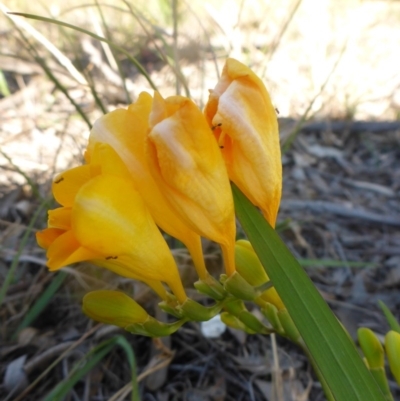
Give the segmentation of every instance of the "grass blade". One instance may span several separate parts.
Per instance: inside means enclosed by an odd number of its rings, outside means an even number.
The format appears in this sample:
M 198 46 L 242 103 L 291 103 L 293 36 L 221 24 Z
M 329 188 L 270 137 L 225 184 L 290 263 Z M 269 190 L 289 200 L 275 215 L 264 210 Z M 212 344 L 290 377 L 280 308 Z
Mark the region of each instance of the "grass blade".
M 61 83 L 52 72 L 50 67 L 48 67 L 46 63 L 40 56 L 38 52 L 33 45 L 31 45 L 28 39 L 27 39 L 22 31 L 14 21 L 12 18 L 12 22 L 19 33 L 27 48 L 27 49 L 32 56 L 36 63 L 40 65 L 40 66 L 48 77 L 55 85 L 67 98 L 81 116 L 88 126 L 90 130 L 92 126 L 89 119 L 83 110 L 74 100 L 70 95 L 68 91 Z
M 117 57 L 115 57 L 112 49 L 110 45 L 105 42 L 101 42 L 102 47 L 105 54 L 111 66 L 114 70 L 118 70 L 121 80 L 122 85 L 125 93 L 127 104 L 133 103 L 132 102 L 130 95 L 126 82 L 126 78 L 124 74 L 120 63 Z M 103 36 L 105 36 L 107 40 L 111 41 L 111 35 L 110 30 L 107 25 L 106 19 L 103 12 L 98 0 L 95 0 L 96 5 L 106 34 L 104 35 L 101 30 L 101 28 L 98 24 L 99 33 Z M 94 26 L 97 22 L 93 14 L 93 20 Z
M 47 205 L 47 200 L 42 202 L 31 219 L 29 224 L 22 238 L 20 243 L 19 248 L 14 258 L 8 271 L 5 279 L 1 287 L 0 292 L 0 306 L 1 306 L 6 295 L 8 288 L 12 281 L 19 262 L 19 259 L 25 246 L 27 243 L 29 236 L 32 232 L 33 227 L 43 210 Z
M 378 303 L 381 309 L 384 314 L 387 321 L 391 329 L 399 333 L 400 333 L 400 325 L 395 317 L 391 312 L 387 306 L 385 305 L 383 301 L 379 300 Z
M 185 91 L 185 96 L 191 99 L 190 91 L 188 85 L 184 76 L 180 69 L 175 66 L 173 59 L 169 55 L 172 51 L 171 47 L 165 39 L 163 33 L 149 21 L 136 9 L 134 5 L 129 2 L 125 0 L 123 1 L 128 8 L 133 17 L 134 17 L 150 40 L 153 44 L 159 55 L 162 59 L 173 71 L 175 75 L 182 85 Z M 162 42 L 162 46 L 159 46 L 156 42 L 153 37 L 154 36 Z M 150 32 L 146 27 L 144 22 L 152 28 L 154 32 Z
M 0 70 L 0 94 L 5 97 L 10 95 L 10 92 L 7 81 L 2 70 Z
M 43 197 L 42 197 L 38 188 L 37 184 L 33 182 L 31 178 L 23 171 L 13 162 L 11 157 L 10 157 L 4 152 L 0 149 L 0 153 L 11 165 L 15 170 L 17 172 L 25 179 L 27 183 L 30 187 L 33 195 L 41 202 L 45 201 Z
M 12 338 L 16 339 L 15 338 L 21 330 L 30 325 L 34 320 L 46 307 L 49 303 L 53 296 L 55 294 L 62 284 L 67 275 L 65 272 L 59 272 L 45 290 L 26 314 L 25 314 L 23 319 Z
M 117 50 L 126 56 L 135 66 L 139 71 L 146 79 L 153 89 L 157 91 L 157 87 L 156 86 L 142 65 L 132 56 L 126 50 L 110 41 L 91 32 L 87 30 L 74 25 L 48 18 L 32 14 L 24 13 L 9 12 L 8 14 L 37 20 L 54 24 L 72 29 L 85 34 L 94 38 L 102 42 L 106 43 L 113 48 Z
M 336 401 L 384 401 L 385 398 L 360 357 L 354 344 L 342 327 L 312 282 L 277 234 L 257 210 L 235 185 L 232 185 L 235 203 L 236 214 L 244 230 L 247 234 L 267 273 L 281 297 L 301 335 L 306 346 L 313 357 L 316 365 Z
M 62 53 L 54 44 L 40 33 L 32 26 L 25 21 L 14 17 L 13 15 L 7 7 L 0 3 L 0 9 L 7 17 L 11 19 L 14 24 L 15 25 L 23 29 L 31 36 L 40 43 L 58 60 L 60 64 L 64 66 L 73 78 L 79 83 L 84 85 L 86 82 L 84 78 L 80 72 L 75 68 L 69 58 Z
M 319 266 L 328 267 L 338 267 L 365 268 L 371 268 L 376 266 L 376 263 L 366 262 L 349 261 L 345 261 L 330 259 L 297 259 L 300 265 L 304 267 L 315 267 Z
M 125 352 L 132 371 L 132 385 L 133 383 L 132 401 L 139 401 L 139 397 L 136 378 L 136 364 L 133 351 L 127 340 L 121 336 L 117 336 L 102 343 L 89 352 L 84 358 L 76 364 L 67 378 L 61 382 L 45 397 L 43 401 L 47 401 L 62 400 L 79 380 L 81 379 L 89 372 L 117 345 L 121 346 Z
M 55 85 L 67 98 L 70 102 L 75 108 L 76 110 L 89 127 L 89 131 L 92 127 L 92 125 L 88 117 L 81 107 L 80 107 L 70 95 L 68 91 L 60 82 L 55 76 L 52 72 L 51 70 L 44 61 L 44 60 L 39 57 L 35 57 L 35 61 L 40 65 L 48 77 Z

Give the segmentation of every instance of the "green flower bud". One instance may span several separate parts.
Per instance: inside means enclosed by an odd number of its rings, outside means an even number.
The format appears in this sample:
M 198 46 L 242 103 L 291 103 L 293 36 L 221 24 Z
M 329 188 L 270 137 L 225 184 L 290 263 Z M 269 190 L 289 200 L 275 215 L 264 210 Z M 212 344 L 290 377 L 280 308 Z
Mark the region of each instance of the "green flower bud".
M 201 293 L 207 295 L 216 300 L 222 300 L 227 296 L 226 292 L 220 282 L 210 275 L 208 275 L 205 279 L 199 280 L 198 281 L 194 283 L 194 287 Z
M 250 242 L 246 240 L 238 240 L 235 245 L 235 257 L 236 269 L 243 278 L 250 284 L 254 287 L 258 287 L 264 284 L 269 281 L 269 279 L 263 267 Z
M 365 356 L 368 363 L 369 368 L 371 369 L 384 368 L 384 352 L 383 347 L 377 337 L 373 331 L 367 328 L 360 328 L 357 333 L 360 346 Z
M 101 290 L 88 293 L 84 296 L 82 310 L 87 316 L 97 321 L 104 323 L 118 326 L 124 328 L 129 325 L 137 323 L 142 323 L 149 319 L 149 315 L 143 308 L 127 295 L 119 291 Z
M 366 364 L 375 380 L 378 384 L 382 391 L 387 401 L 393 401 L 386 375 L 384 364 L 384 351 L 381 343 L 373 331 L 367 328 L 360 328 L 358 331 L 358 340 L 363 352 L 365 356 L 364 361 L 365 359 Z
M 132 324 L 127 326 L 126 326 L 125 330 L 133 334 L 135 334 L 143 336 L 153 337 L 143 326 L 143 324 Z
M 294 323 L 291 317 L 286 309 L 278 311 L 278 314 L 279 320 L 283 328 L 285 335 L 291 340 L 296 343 L 299 343 L 301 338 L 297 328 Z
M 261 311 L 263 314 L 268 320 L 275 331 L 280 334 L 284 334 L 284 331 L 278 316 L 278 310 L 275 305 L 271 304 L 272 303 L 267 303 L 266 307 L 261 309 Z
M 227 312 L 223 312 L 222 314 L 221 312 L 221 321 L 227 325 L 228 326 L 234 329 L 241 330 L 249 334 L 255 334 L 256 332 L 252 330 L 245 325 L 237 318 L 231 314 Z
M 183 317 L 183 315 L 180 305 L 172 305 L 168 302 L 163 301 L 157 304 L 159 305 L 160 309 L 169 314 L 179 319 Z
M 223 281 L 225 290 L 231 294 L 235 297 L 247 301 L 252 301 L 256 299 L 258 294 L 257 293 L 253 286 L 248 283 L 238 272 L 235 272 L 231 275 L 227 279 L 225 275 L 221 275 L 221 281 Z
M 224 304 L 224 308 L 232 315 L 239 319 L 243 324 L 256 333 L 270 334 L 270 330 L 251 313 L 247 310 L 244 304 L 240 299 L 236 299 L 231 301 Z
M 217 304 L 211 307 L 206 307 L 196 302 L 189 298 L 188 297 L 181 307 L 182 312 L 184 317 L 188 320 L 193 321 L 208 321 L 213 317 L 221 311 L 221 305 Z
M 164 323 L 157 320 L 151 317 L 146 321 L 147 322 L 134 324 L 125 327 L 125 330 L 134 334 L 151 337 L 163 337 L 168 336 L 172 334 L 178 330 L 187 320 L 183 319 L 172 323 Z
M 142 324 L 143 328 L 153 337 L 160 337 L 169 336 L 180 328 L 187 320 L 183 319 L 170 324 L 161 322 L 151 317 L 146 322 Z
M 385 348 L 389 363 L 390 369 L 397 383 L 400 385 L 400 333 L 392 330 L 386 334 L 385 339 Z
M 269 334 L 271 331 L 255 316 L 250 312 L 248 311 L 242 311 L 237 317 L 249 328 L 255 332 L 258 333 L 265 334 Z

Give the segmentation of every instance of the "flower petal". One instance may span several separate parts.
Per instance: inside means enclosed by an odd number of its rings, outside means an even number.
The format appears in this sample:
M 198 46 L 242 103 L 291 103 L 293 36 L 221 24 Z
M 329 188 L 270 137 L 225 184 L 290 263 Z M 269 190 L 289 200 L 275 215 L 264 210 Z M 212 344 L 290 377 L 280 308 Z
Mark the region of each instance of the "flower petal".
M 98 258 L 98 254 L 81 246 L 71 231 L 67 231 L 55 239 L 48 249 L 47 254 L 48 261 L 47 265 L 50 271 L 57 270 L 70 264 Z
M 148 128 L 148 120 L 152 105 L 153 99 L 148 93 L 143 92 L 139 96 L 137 102 L 129 106 L 127 110 L 116 110 L 107 114 L 95 122 L 89 140 L 88 154 L 91 156 L 96 143 L 107 143 L 117 152 L 129 170 L 137 188 L 144 199 L 149 210 L 157 225 L 168 234 L 178 239 L 187 246 L 193 258 L 199 276 L 204 279 L 207 275 L 202 252 L 200 236 L 192 231 L 176 212 L 172 209 L 165 196 L 158 187 L 148 169 L 145 151 L 145 144 Z
M 54 228 L 47 228 L 47 229 L 40 231 L 36 233 L 36 239 L 40 247 L 45 248 L 43 249 L 48 249 L 53 242 L 61 235 L 65 233 L 65 230 Z
M 249 68 L 233 59 L 228 59 L 220 81 L 210 95 L 209 101 L 205 109 L 205 114 L 210 125 L 214 127 L 214 133 L 219 141 L 230 178 L 255 205 L 259 207 L 270 224 L 274 226 L 280 202 L 282 185 L 282 173 L 278 126 L 276 113 L 264 84 Z
M 133 186 L 132 182 L 121 178 L 109 175 L 102 175 L 93 179 L 79 191 L 72 209 L 72 229 L 77 240 L 83 246 L 122 266 L 136 276 L 148 279 L 166 282 L 174 292 L 178 299 L 182 300 L 186 298 L 175 262 L 165 241 L 146 208 L 143 201 Z
M 63 230 L 69 230 L 71 227 L 71 208 L 69 207 L 63 207 L 61 208 L 53 209 L 48 212 L 48 227 L 51 228 L 57 228 Z
M 209 129 L 203 116 L 196 106 L 188 99 L 181 97 L 172 97 L 165 100 L 156 93 L 153 107 L 155 117 L 150 116 L 150 124 L 157 120 L 158 116 L 164 114 L 158 110 L 163 109 L 168 117 L 152 126 L 149 135 L 149 164 L 153 176 L 175 210 L 193 229 L 201 235 L 220 243 L 225 244 L 229 243 L 235 234 L 235 226 L 232 195 L 227 174 L 218 146 Z M 172 109 L 174 114 L 169 115 Z
M 66 171 L 62 173 L 57 175 L 53 181 L 52 185 L 52 189 L 53 195 L 57 202 L 62 205 L 66 207 L 70 207 L 73 205 L 75 197 L 80 188 L 87 182 L 96 174 L 96 169 L 99 174 L 100 172 L 100 167 L 95 167 L 92 165 L 83 165 Z
M 130 180 L 131 176 L 126 166 L 120 157 L 116 152 L 109 144 L 103 143 L 95 143 L 93 147 L 91 158 L 91 164 L 100 166 L 101 170 L 101 174 L 105 174 L 114 175 L 126 179 Z

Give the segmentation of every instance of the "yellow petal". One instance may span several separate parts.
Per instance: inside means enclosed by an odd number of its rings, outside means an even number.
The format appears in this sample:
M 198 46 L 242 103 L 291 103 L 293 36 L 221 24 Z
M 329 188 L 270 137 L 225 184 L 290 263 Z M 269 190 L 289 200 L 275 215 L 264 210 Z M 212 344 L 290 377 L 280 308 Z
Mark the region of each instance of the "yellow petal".
M 66 207 L 70 207 L 73 205 L 75 197 L 80 188 L 94 176 L 95 174 L 94 170 L 97 170 L 100 174 L 100 167 L 95 167 L 92 165 L 83 165 L 66 171 L 56 176 L 52 184 L 52 189 L 53 195 L 57 202 L 62 205 Z
M 144 199 L 149 210 L 157 225 L 168 234 L 178 239 L 187 246 L 193 258 L 199 276 L 204 279 L 207 275 L 202 252 L 200 236 L 192 231 L 176 212 L 172 209 L 165 197 L 156 184 L 148 169 L 145 151 L 145 142 L 149 126 L 148 122 L 153 100 L 148 93 L 143 92 L 139 96 L 137 102 L 129 106 L 127 110 L 116 110 L 107 114 L 95 122 L 89 138 L 88 157 L 91 161 L 96 143 L 107 143 L 117 152 L 129 170 L 137 188 Z
M 162 281 L 167 283 L 180 301 L 185 300 L 186 297 L 175 262 L 165 241 L 146 208 L 143 201 L 130 181 L 112 175 L 101 175 L 93 179 L 81 188 L 75 199 L 75 203 L 72 209 L 72 229 L 77 240 L 83 247 L 91 250 L 101 255 L 105 258 L 119 264 L 136 276 L 152 280 Z
M 48 249 L 53 242 L 61 235 L 65 233 L 65 230 L 54 228 L 48 228 L 46 229 L 36 233 L 36 239 L 38 243 L 39 246 L 45 249 Z
M 219 142 L 227 167 L 230 178 L 255 205 L 259 207 L 271 225 L 275 225 L 281 195 L 282 177 L 281 158 L 277 118 L 268 93 L 262 81 L 247 67 L 233 59 L 228 59 L 220 81 L 210 95 L 210 99 L 205 109 L 205 114 L 210 125 L 214 127 L 214 132 Z
M 149 135 L 149 159 L 151 170 L 158 184 L 176 210 L 191 227 L 201 235 L 220 243 L 225 243 L 230 241 L 235 232 L 234 223 L 233 204 L 229 181 L 217 144 L 211 134 L 203 116 L 195 105 L 190 100 L 180 97 L 168 98 L 165 102 L 159 95 L 155 96 L 154 109 L 169 107 L 170 103 L 181 106 L 176 112 L 151 128 Z
M 188 99 L 179 96 L 171 97 L 165 100 L 156 92 L 150 119 L 150 132 L 148 136 L 148 144 L 149 168 L 158 185 L 174 209 L 189 226 L 199 234 L 221 244 L 226 261 L 228 274 L 234 273 L 234 260 L 233 251 L 235 235 L 235 223 L 232 196 L 228 176 L 217 144 L 211 133 L 203 115 L 194 103 Z M 168 116 L 163 120 L 159 122 L 159 115 Z
M 47 254 L 48 261 L 47 265 L 50 271 L 54 271 L 71 264 L 98 258 L 98 254 L 81 246 L 71 231 L 67 231 L 54 240 L 48 249 Z
M 131 177 L 129 171 L 120 157 L 116 152 L 109 144 L 103 143 L 95 143 L 93 147 L 90 164 L 97 166 L 96 165 L 100 166 L 101 170 L 101 174 L 105 174 L 114 175 L 119 177 L 124 178 L 129 180 Z
M 124 261 L 123 257 L 115 259 L 111 258 L 107 258 L 92 260 L 90 261 L 95 265 L 107 269 L 111 271 L 120 276 L 130 278 L 136 280 L 141 281 L 146 284 L 163 300 L 168 300 L 168 295 L 165 287 L 160 280 L 152 280 L 140 275 L 135 274 L 132 270 L 127 268 L 127 266 L 123 263 L 130 263 L 130 260 Z
M 109 144 L 117 153 L 133 176 L 145 174 L 146 176 L 146 171 L 142 171 L 146 164 L 144 161 L 144 140 L 148 127 L 148 118 L 150 113 L 152 102 L 152 97 L 146 93 L 141 93 L 137 102 L 129 107 L 128 110 L 120 109 L 114 111 L 106 114 L 96 121 L 90 133 L 88 150 L 91 156 L 96 143 L 102 143 Z
M 51 228 L 57 228 L 63 230 L 69 230 L 71 227 L 71 208 L 63 207 L 62 208 L 58 208 L 53 210 L 48 211 L 48 227 Z
M 91 318 L 97 321 L 118 326 L 124 328 L 129 325 L 137 323 L 144 323 L 148 318 L 148 313 L 138 304 L 132 299 L 123 293 L 118 291 L 100 290 L 91 292 L 85 295 L 83 299 L 83 304 L 82 308 L 84 313 Z

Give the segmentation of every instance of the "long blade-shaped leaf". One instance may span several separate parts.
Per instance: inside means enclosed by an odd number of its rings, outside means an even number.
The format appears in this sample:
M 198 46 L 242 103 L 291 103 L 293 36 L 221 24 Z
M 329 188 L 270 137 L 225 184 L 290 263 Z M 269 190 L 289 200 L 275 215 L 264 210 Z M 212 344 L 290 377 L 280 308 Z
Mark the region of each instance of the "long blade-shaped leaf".
M 42 21 L 73 29 L 79 32 L 84 33 L 102 42 L 106 43 L 126 56 L 146 79 L 155 91 L 157 87 L 151 79 L 144 67 L 131 55 L 124 49 L 114 43 L 87 30 L 74 25 L 73 25 L 50 18 L 43 17 L 38 15 L 24 13 L 20 13 L 8 12 L 7 14 L 19 16 Z
M 55 387 L 47 396 L 44 401 L 62 400 L 66 396 L 73 386 L 89 372 L 112 350 L 115 345 L 121 346 L 125 352 L 132 371 L 132 390 L 131 401 L 140 401 L 137 385 L 136 368 L 136 360 L 131 346 L 125 338 L 119 335 L 105 341 L 89 352 L 71 372 L 69 376 Z
M 58 272 L 55 276 L 51 283 L 44 291 L 29 310 L 25 315 L 22 321 L 19 325 L 17 329 L 12 338 L 15 339 L 21 330 L 30 325 L 36 318 L 47 306 L 51 300 L 54 295 L 62 284 L 64 280 L 67 276 L 67 273 L 63 272 Z
M 237 187 L 233 185 L 236 213 L 242 226 L 260 259 L 266 271 L 288 310 L 319 370 L 336 401 L 384 401 L 385 399 L 376 383 L 361 359 L 354 344 L 342 327 L 305 272 L 277 234 L 256 209 Z
M 391 329 L 399 333 L 400 333 L 400 325 L 393 314 L 391 312 L 387 306 L 385 305 L 383 301 L 378 301 L 378 303 L 385 316 L 388 323 Z

